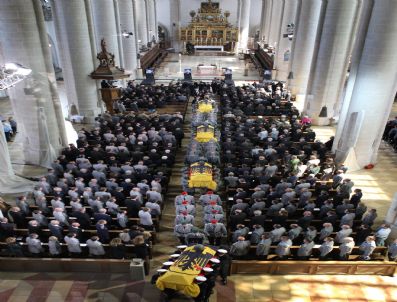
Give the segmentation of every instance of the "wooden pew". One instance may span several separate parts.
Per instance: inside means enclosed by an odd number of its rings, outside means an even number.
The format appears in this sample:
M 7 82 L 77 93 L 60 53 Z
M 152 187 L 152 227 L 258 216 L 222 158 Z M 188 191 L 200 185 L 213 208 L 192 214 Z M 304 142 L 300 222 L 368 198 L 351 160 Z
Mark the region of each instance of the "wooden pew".
M 323 275 L 334 275 L 338 274 L 345 275 L 380 275 L 391 276 L 395 275 L 397 266 L 395 262 L 381 261 L 255 261 L 233 260 L 231 265 L 230 274 L 271 274 L 278 275 L 301 274 L 312 275 L 316 274 Z
M 89 259 L 67 258 L 27 258 L 29 257 L 18 258 L 0 257 L 0 265 L 3 271 L 26 272 L 26 271 L 35 272 L 78 272 L 105 273 L 131 273 L 131 260 L 105 259 Z

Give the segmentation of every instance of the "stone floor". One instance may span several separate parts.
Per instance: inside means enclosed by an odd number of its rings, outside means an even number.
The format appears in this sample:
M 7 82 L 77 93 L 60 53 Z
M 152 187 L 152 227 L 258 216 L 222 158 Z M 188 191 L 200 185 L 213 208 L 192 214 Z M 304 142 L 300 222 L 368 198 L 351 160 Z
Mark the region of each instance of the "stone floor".
M 230 277 L 228 286 L 217 285 L 210 302 L 227 302 L 242 301 L 246 302 L 285 301 L 313 302 L 328 301 L 342 302 L 353 301 L 359 302 L 374 301 L 397 301 L 397 282 L 395 278 L 375 276 L 304 276 L 298 275 L 280 276 L 236 275 Z M 128 275 L 112 274 L 105 275 L 54 273 L 45 274 L 0 272 L 0 302 L 11 301 L 23 302 L 28 301 L 119 301 L 150 302 L 159 301 L 159 291 L 147 281 L 131 281 Z M 363 189 L 365 202 L 371 207 L 376 207 L 379 212 L 378 224 L 382 221 L 396 188 L 397 156 L 386 144 L 381 144 L 378 162 L 374 169 L 348 173 L 349 177 L 354 181 L 357 187 Z M 163 214 L 159 242 L 154 248 L 152 270 L 156 269 L 173 250 L 177 242 L 173 235 L 174 207 L 172 202 L 175 195 L 181 191 L 180 180 L 184 157 L 190 134 L 189 109 L 184 128 L 186 136 L 182 148 L 178 153 L 170 182 L 170 188 Z M 246 80 L 253 81 L 258 79 L 258 73 L 250 65 L 248 76 L 244 76 L 244 62 L 235 57 L 189 56 L 182 56 L 182 68 L 190 67 L 193 71 L 193 79 L 210 79 L 221 75 L 220 71 L 197 73 L 196 66 L 201 63 L 206 65 L 215 64 L 221 67 L 231 67 L 237 85 Z M 46 172 L 44 168 L 23 165 L 21 145 L 17 138 L 15 142 L 9 144 L 14 169 L 19 174 L 30 176 L 40 175 Z M 170 54 L 161 66 L 156 76 L 163 80 L 182 78 L 183 74 L 179 72 L 178 54 Z M 315 127 L 319 140 L 325 141 L 334 134 L 335 129 L 331 127 Z M 0 114 L 7 117 L 13 115 L 9 100 L 0 100 Z M 186 298 L 180 297 L 174 301 L 191 301 Z M 397 111 L 397 105 L 393 109 L 393 116 Z M 62 108 L 68 107 L 63 103 Z

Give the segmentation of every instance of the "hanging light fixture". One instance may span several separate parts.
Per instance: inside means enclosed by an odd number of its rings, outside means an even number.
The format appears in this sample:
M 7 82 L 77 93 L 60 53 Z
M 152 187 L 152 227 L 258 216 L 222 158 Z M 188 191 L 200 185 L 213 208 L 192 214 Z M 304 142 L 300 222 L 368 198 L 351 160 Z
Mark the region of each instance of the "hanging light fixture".
M 4 90 L 8 88 L 13 86 L 24 79 L 31 74 L 32 70 L 21 65 L 22 64 L 14 63 L 6 63 L 5 65 L 0 67 L 0 90 Z

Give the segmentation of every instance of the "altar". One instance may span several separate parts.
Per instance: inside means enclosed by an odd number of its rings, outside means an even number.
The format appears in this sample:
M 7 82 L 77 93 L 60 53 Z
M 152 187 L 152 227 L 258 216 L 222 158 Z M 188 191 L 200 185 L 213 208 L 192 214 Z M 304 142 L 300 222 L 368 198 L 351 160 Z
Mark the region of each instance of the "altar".
M 190 11 L 190 15 L 192 19 L 189 25 L 180 29 L 180 38 L 186 47 L 186 48 L 189 53 L 188 45 L 194 46 L 194 50 L 201 51 L 229 51 L 234 52 L 235 45 L 238 41 L 238 28 L 229 23 L 228 18 L 231 15 L 229 11 L 222 12 L 220 8 L 219 2 L 213 2 L 210 0 L 202 2 L 200 8 L 196 11 Z
M 195 45 L 194 48 L 195 50 L 202 51 L 219 51 L 223 52 L 224 51 L 224 47 L 221 45 Z

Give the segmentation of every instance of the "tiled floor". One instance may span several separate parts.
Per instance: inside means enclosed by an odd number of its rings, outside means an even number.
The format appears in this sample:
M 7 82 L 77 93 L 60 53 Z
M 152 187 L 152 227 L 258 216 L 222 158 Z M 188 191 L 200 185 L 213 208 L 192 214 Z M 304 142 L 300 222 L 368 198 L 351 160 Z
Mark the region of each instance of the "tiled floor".
M 210 302 L 299 302 L 365 302 L 369 301 L 386 302 L 397 301 L 397 278 L 376 276 L 303 276 L 299 275 L 281 276 L 262 276 L 241 275 L 230 277 L 227 287 L 217 284 L 211 297 Z M 5 273 L 0 273 L 0 302 L 54 302 L 67 301 L 71 302 L 96 301 L 111 302 L 115 301 L 146 302 L 155 302 L 160 301 L 160 295 L 158 290 L 148 282 L 130 280 L 125 275 L 115 274 L 109 275 L 65 274 Z M 185 297 L 179 296 L 172 301 L 192 301 Z

